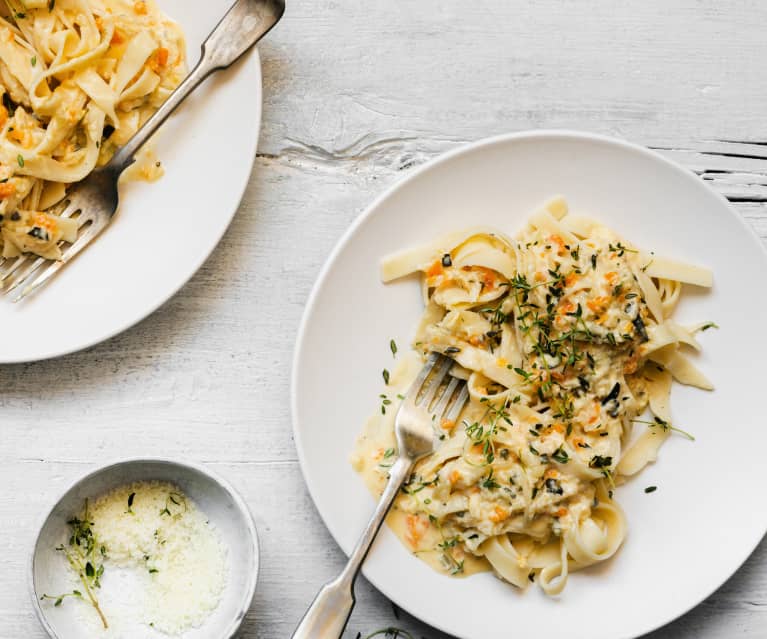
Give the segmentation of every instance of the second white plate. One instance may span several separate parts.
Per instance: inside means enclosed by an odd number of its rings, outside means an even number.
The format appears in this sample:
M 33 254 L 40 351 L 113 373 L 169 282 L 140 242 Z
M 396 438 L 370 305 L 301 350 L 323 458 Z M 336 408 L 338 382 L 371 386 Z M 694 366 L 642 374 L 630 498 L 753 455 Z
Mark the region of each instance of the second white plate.
M 503 639 L 518 637 L 632 639 L 667 623 L 699 603 L 725 581 L 751 553 L 767 529 L 767 511 L 761 507 L 763 453 L 767 438 L 757 401 L 763 393 L 761 375 L 753 373 L 755 363 L 767 359 L 767 343 L 760 338 L 762 318 L 767 317 L 767 299 L 752 288 L 767 272 L 767 255 L 757 237 L 723 199 L 690 172 L 643 148 L 598 136 L 564 132 L 540 132 L 506 136 L 475 144 L 438 160 L 417 171 L 374 203 L 344 236 L 322 272 L 306 310 L 295 353 L 292 400 L 295 439 L 304 476 L 321 516 L 342 548 L 349 553 L 373 508 L 373 501 L 347 459 L 365 419 L 376 410 L 382 370 L 393 366 L 388 340 L 394 338 L 403 351 L 410 342 L 423 306 L 415 279 L 384 286 L 378 277 L 381 256 L 428 240 L 446 231 L 484 223 L 515 234 L 535 206 L 554 194 L 564 194 L 574 212 L 595 217 L 645 249 L 713 268 L 716 280 L 712 293 L 687 290 L 676 314 L 681 323 L 713 319 L 723 328 L 703 335 L 704 351 L 696 362 L 718 388 L 712 394 L 676 385 L 671 396 L 674 422 L 697 436 L 695 443 L 673 436 L 662 450 L 658 462 L 616 492 L 629 520 L 629 536 L 617 556 L 603 565 L 572 575 L 564 593 L 554 600 L 533 587 L 523 594 L 487 573 L 460 580 L 439 575 L 407 551 L 388 529 L 384 529 L 363 570 L 370 581 L 392 600 L 426 622 L 465 639 Z M 658 486 L 656 493 L 644 494 L 648 485 Z
M 103 341 L 137 323 L 165 302 L 194 274 L 217 245 L 238 207 L 255 161 L 261 113 L 261 75 L 259 55 L 255 49 L 231 69 L 212 77 L 194 93 L 157 135 L 154 147 L 167 172 L 157 183 L 132 183 L 121 186 L 121 207 L 112 224 L 101 237 L 36 296 L 16 305 L 7 298 L 0 298 L 0 324 L 8 338 L 0 341 L 0 364 L 39 360 L 70 353 Z M 196 3 L 193 11 L 185 0 L 158 0 L 159 7 L 182 26 L 187 37 L 189 68 L 199 59 L 200 45 L 232 4 L 230 0 Z

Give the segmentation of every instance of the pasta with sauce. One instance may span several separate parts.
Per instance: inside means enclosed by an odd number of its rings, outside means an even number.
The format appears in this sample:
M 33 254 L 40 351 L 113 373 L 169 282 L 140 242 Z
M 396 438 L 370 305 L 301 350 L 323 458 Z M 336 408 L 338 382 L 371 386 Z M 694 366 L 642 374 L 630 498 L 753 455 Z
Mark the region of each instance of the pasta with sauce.
M 709 390 L 713 386 L 683 353 L 685 348 L 699 349 L 695 334 L 713 324 L 682 326 L 671 319 L 684 282 L 710 288 L 713 276 L 709 270 L 645 254 L 596 221 L 570 215 L 565 200 L 556 197 L 535 213 L 518 237 L 512 239 L 492 229 L 478 228 L 447 235 L 427 245 L 387 257 L 381 266 L 384 282 L 420 272 L 426 308 L 414 341 L 415 346 L 389 378 L 380 413 L 371 419 L 357 443 L 352 462 L 375 494 L 381 491 L 395 456 L 394 413 L 429 352 L 448 353 L 456 362 L 453 373 L 467 379 L 470 398 L 460 421 L 434 425 L 439 441 L 435 452 L 418 463 L 390 515 L 390 523 L 409 549 L 439 569 L 455 575 L 490 569 L 507 582 L 524 589 L 534 579 L 549 596 L 562 592 L 569 573 L 610 558 L 623 543 L 627 527 L 625 515 L 613 498 L 613 487 L 656 459 L 660 446 L 672 432 L 669 403 L 672 380 Z M 633 424 L 642 423 L 643 432 L 629 445 Z M 649 407 L 651 418 L 640 417 Z
M 85 178 L 95 168 L 106 163 L 120 145 L 124 145 L 179 84 L 186 72 L 184 35 L 178 26 L 161 13 L 153 0 L 0 0 L 0 211 L 3 258 L 12 258 L 28 252 L 53 260 L 61 257 L 60 242 L 73 242 L 77 235 L 77 221 L 57 216 L 57 206 L 65 200 L 68 186 Z M 148 180 L 159 176 L 160 169 L 148 160 L 133 173 Z

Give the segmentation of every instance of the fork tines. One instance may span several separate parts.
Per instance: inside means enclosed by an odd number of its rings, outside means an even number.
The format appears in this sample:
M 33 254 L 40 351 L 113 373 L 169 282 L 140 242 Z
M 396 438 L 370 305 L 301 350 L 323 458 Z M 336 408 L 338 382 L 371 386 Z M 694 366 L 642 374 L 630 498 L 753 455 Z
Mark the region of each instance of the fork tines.
M 468 399 L 469 395 L 465 380 L 450 374 L 455 362 L 448 356 L 438 353 L 431 353 L 414 384 L 414 388 L 420 388 L 419 394 L 415 398 L 415 404 L 431 413 L 437 418 L 443 418 L 453 422 L 458 417 Z

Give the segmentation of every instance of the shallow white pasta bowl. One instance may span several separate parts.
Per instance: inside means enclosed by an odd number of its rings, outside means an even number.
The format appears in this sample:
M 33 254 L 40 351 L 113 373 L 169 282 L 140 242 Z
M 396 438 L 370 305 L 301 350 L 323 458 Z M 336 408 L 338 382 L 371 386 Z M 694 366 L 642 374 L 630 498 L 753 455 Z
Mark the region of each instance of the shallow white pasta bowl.
M 255 524 L 246 503 L 228 482 L 201 465 L 164 459 L 131 459 L 117 462 L 88 473 L 73 484 L 57 502 L 44 520 L 33 549 L 30 564 L 29 585 L 35 611 L 41 623 L 53 639 L 83 639 L 85 616 L 95 613 L 88 603 L 68 599 L 64 605 L 56 607 L 50 602 L 40 602 L 41 595 L 56 592 L 63 582 L 62 568 L 67 569 L 59 553 L 55 549 L 68 530 L 67 521 L 82 511 L 84 499 L 93 499 L 113 489 L 133 482 L 155 480 L 175 484 L 205 513 L 227 550 L 227 566 L 226 583 L 220 603 L 201 627 L 192 629 L 182 635 L 186 639 L 229 639 L 239 629 L 254 597 L 259 570 L 259 548 Z M 147 636 L 158 637 L 164 636 L 149 630 Z M 101 630 L 96 626 L 96 637 Z
M 305 479 L 322 518 L 344 551 L 349 552 L 372 511 L 373 501 L 347 459 L 366 419 L 378 409 L 382 368 L 393 369 L 390 340 L 407 350 L 422 311 L 420 286 L 414 278 L 383 285 L 380 280 L 380 258 L 389 253 L 426 242 L 442 233 L 477 225 L 489 225 L 514 235 L 537 205 L 554 195 L 565 195 L 573 212 L 598 219 L 641 248 L 714 270 L 714 287 L 709 293 L 687 286 L 675 317 L 682 324 L 711 319 L 722 328 L 705 334 L 703 352 L 694 362 L 717 387 L 713 394 L 675 385 L 671 396 L 673 422 L 696 435 L 695 443 L 673 436 L 661 451 L 658 461 L 615 492 L 628 518 L 629 536 L 615 557 L 601 565 L 573 574 L 561 596 L 548 599 L 537 587 L 521 593 L 487 573 L 457 580 L 440 575 L 408 552 L 388 529 L 384 529 L 365 566 L 366 577 L 392 600 L 426 622 L 464 639 L 501 639 L 520 637 L 619 639 L 638 637 L 673 620 L 706 598 L 739 568 L 767 531 L 767 511 L 761 507 L 761 454 L 767 437 L 754 403 L 763 391 L 750 363 L 767 358 L 767 344 L 757 337 L 767 313 L 767 300 L 753 291 L 752 282 L 767 273 L 767 255 L 758 238 L 728 203 L 690 172 L 644 148 L 596 135 L 551 131 L 510 135 L 479 142 L 437 159 L 407 177 L 372 204 L 340 241 L 322 272 L 309 301 L 296 345 L 292 390 L 293 430 Z
M 0 297 L 0 324 L 16 337 L 0 344 L 0 363 L 33 361 L 59 356 L 94 345 L 134 325 L 162 305 L 188 281 L 217 246 L 239 206 L 255 160 L 260 124 L 262 91 L 259 54 L 255 48 L 230 69 L 212 76 L 193 94 L 156 135 L 153 147 L 166 172 L 157 183 L 128 183 L 121 186 L 120 208 L 110 227 L 85 252 L 65 268 L 43 292 L 17 305 L 8 297 Z M 202 42 L 229 8 L 234 0 L 215 0 L 195 3 L 193 11 L 185 0 L 158 0 L 159 8 L 180 24 L 187 36 L 187 55 L 190 68 L 198 59 Z

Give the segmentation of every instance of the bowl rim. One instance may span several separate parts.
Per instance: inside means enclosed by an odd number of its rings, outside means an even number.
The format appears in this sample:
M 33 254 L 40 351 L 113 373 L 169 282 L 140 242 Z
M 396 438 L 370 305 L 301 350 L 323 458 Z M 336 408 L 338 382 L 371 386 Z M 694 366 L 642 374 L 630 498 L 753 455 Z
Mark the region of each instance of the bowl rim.
M 69 483 L 65 489 L 58 494 L 52 504 L 37 521 L 37 532 L 29 551 L 27 566 L 27 586 L 36 617 L 51 639 L 64 639 L 50 624 L 41 606 L 36 589 L 34 568 L 41 534 L 47 522 L 60 502 L 71 492 L 95 477 L 107 471 L 118 467 L 144 463 L 173 466 L 196 472 L 221 487 L 232 499 L 246 525 L 253 550 L 253 563 L 248 580 L 248 586 L 235 616 L 220 635 L 220 639 L 232 639 L 240 628 L 254 601 L 260 570 L 260 546 L 257 528 L 252 512 L 245 500 L 229 481 L 203 464 L 192 460 L 162 457 L 138 456 L 139 457 L 120 458 L 82 473 Z

